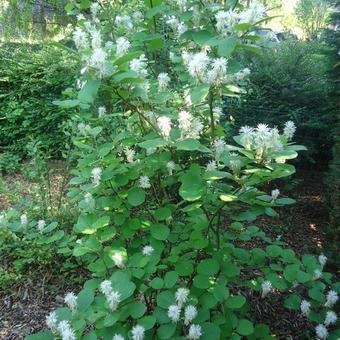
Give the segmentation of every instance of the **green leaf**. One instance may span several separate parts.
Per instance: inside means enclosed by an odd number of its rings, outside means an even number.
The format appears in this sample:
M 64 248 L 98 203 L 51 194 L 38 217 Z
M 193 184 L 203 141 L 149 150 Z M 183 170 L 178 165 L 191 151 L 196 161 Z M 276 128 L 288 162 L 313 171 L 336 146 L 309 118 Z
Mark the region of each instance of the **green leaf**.
M 325 295 L 317 288 L 310 288 L 308 292 L 309 297 L 321 303 L 324 303 L 325 301 Z
M 212 275 L 216 274 L 219 270 L 219 266 L 220 268 L 218 261 L 217 261 L 213 259 L 205 259 L 207 260 L 202 260 L 199 264 L 197 268 L 197 272 L 200 274 L 207 275 Z
M 271 245 L 266 247 L 266 251 L 269 256 L 274 258 L 280 256 L 282 253 L 282 248 L 278 246 L 274 245 Z
M 166 225 L 162 224 L 153 224 L 150 229 L 152 237 L 158 240 L 165 240 L 168 238 L 170 231 L 168 227 Z
M 188 261 L 183 261 L 175 264 L 175 269 L 179 276 L 187 276 L 192 274 L 194 269 L 193 266 L 192 262 Z
M 296 310 L 300 309 L 301 299 L 298 295 L 294 294 L 285 299 L 284 304 L 285 307 L 289 309 Z
M 192 37 L 195 42 L 196 43 L 202 46 L 203 45 L 215 36 L 210 32 L 206 30 L 200 30 L 200 31 L 192 33 Z
M 165 220 L 171 216 L 171 210 L 168 208 L 158 208 L 154 213 L 155 216 L 157 220 L 162 221 L 160 220 Z
M 240 335 L 247 336 L 253 333 L 254 332 L 254 328 L 252 323 L 248 320 L 244 319 L 240 319 L 236 330 Z
M 78 307 L 80 311 L 84 312 L 87 310 L 94 300 L 94 294 L 93 290 L 88 288 L 84 288 L 83 291 L 82 289 L 78 295 Z
M 217 324 L 211 323 L 204 323 L 200 326 L 202 326 L 202 335 L 200 338 L 200 340 L 214 340 L 221 339 L 221 331 Z
M 196 275 L 193 280 L 193 283 L 194 287 L 201 289 L 205 289 L 209 288 L 210 284 L 210 277 L 206 275 Z
M 222 57 L 229 57 L 235 49 L 237 43 L 237 39 L 234 37 L 227 37 L 229 38 L 225 38 L 220 41 L 218 47 L 218 55 Z
M 128 192 L 128 202 L 133 206 L 138 206 L 144 203 L 145 199 L 145 193 L 143 189 L 135 187 L 132 187 Z
M 81 102 L 85 103 L 89 103 L 89 104 L 93 103 L 99 89 L 100 84 L 101 84 L 100 80 L 87 80 L 85 84 L 79 92 L 78 94 L 78 98 Z
M 168 309 L 168 307 L 174 303 L 175 299 L 174 295 L 172 292 L 168 291 L 165 291 L 158 294 L 157 299 L 157 305 L 162 308 L 167 309 Z
M 210 86 L 205 84 L 204 85 L 200 85 L 194 88 L 191 92 L 191 99 L 193 104 L 197 104 L 201 103 L 205 99 L 209 92 L 210 88 Z
M 228 194 L 223 194 L 219 196 L 222 201 L 226 202 L 230 202 L 238 200 L 238 197 L 234 195 Z
M 201 145 L 199 141 L 196 139 L 186 139 L 178 142 L 176 142 L 176 146 L 177 150 L 192 151 L 199 150 Z
M 164 140 L 160 138 L 156 138 L 156 139 L 149 140 L 139 143 L 138 145 L 143 148 L 147 149 L 151 148 L 155 148 L 165 146 L 167 145 L 167 142 Z
M 152 329 L 156 322 L 156 318 L 153 316 L 146 316 L 141 319 L 139 319 L 138 324 L 144 327 L 146 331 L 147 330 Z
M 200 199 L 205 192 L 206 188 L 205 183 L 200 177 L 200 176 L 193 172 L 188 171 L 190 172 L 188 172 L 182 176 L 181 180 L 182 184 L 179 190 L 179 193 L 182 198 L 188 201 L 194 201 Z
M 72 108 L 78 106 L 79 106 L 80 102 L 79 100 L 67 100 L 59 101 L 61 100 L 56 100 L 52 102 L 55 105 L 59 106 L 60 108 L 67 109 Z
M 177 283 L 179 276 L 176 271 L 170 271 L 172 272 L 167 272 L 164 278 L 165 289 L 166 288 L 171 288 Z
M 227 301 L 226 303 L 226 307 L 232 309 L 238 309 L 242 307 L 245 304 L 246 300 L 244 296 L 240 295 L 235 295 L 237 296 L 230 296 Z
M 162 279 L 157 277 L 155 278 L 150 282 L 150 286 L 155 289 L 158 290 L 163 288 L 164 283 Z
M 157 331 L 157 335 L 159 338 L 160 339 L 171 339 L 176 330 L 176 326 L 177 327 L 175 323 L 171 323 L 169 324 L 163 325 L 159 327 Z
M 143 316 L 147 309 L 145 305 L 143 303 L 139 302 L 135 302 L 129 305 L 130 314 L 132 318 L 137 319 Z

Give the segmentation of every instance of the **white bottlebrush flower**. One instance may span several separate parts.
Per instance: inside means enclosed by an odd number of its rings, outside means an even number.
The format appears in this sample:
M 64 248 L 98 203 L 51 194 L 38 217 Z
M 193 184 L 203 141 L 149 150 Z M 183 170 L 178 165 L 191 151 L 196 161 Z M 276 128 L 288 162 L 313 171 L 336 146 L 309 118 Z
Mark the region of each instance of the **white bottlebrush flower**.
M 296 130 L 296 127 L 293 121 L 287 121 L 284 126 L 283 134 L 284 132 L 284 134 L 289 140 L 292 139 Z
M 64 300 L 65 303 L 71 311 L 73 315 L 74 314 L 75 314 L 77 310 L 78 306 L 77 297 L 73 292 L 70 292 L 65 295 Z
M 105 44 L 105 48 L 108 52 L 112 52 L 115 46 L 115 44 L 111 41 L 107 41 Z
M 154 252 L 154 248 L 152 246 L 148 245 L 146 246 L 144 246 L 142 250 L 142 254 L 145 255 L 149 256 L 150 255 Z
M 272 283 L 269 281 L 264 281 L 261 286 L 262 292 L 262 293 L 261 297 L 264 298 L 272 291 Z
M 242 23 L 248 23 L 253 24 L 257 22 L 265 17 L 266 10 L 264 5 L 261 3 L 257 1 L 252 1 L 247 9 L 239 14 L 239 21 Z
M 47 316 L 46 317 L 46 324 L 49 329 L 54 333 L 58 332 L 57 331 L 57 325 L 58 321 L 56 313 L 53 311 Z
M 275 200 L 279 197 L 280 193 L 279 189 L 275 189 L 271 191 L 271 196 L 272 200 Z
M 92 49 L 97 49 L 101 48 L 102 43 L 101 32 L 97 30 L 92 30 L 91 33 L 91 38 L 92 36 L 91 43 Z
M 318 260 L 321 266 L 324 267 L 327 261 L 327 257 L 325 255 L 321 254 L 320 256 L 319 254 Z
M 221 107 L 214 107 L 213 110 L 213 116 L 215 121 L 218 122 L 219 122 L 223 114 L 223 111 Z
M 83 123 L 79 123 L 77 126 L 78 130 L 80 134 L 80 135 L 87 136 L 89 131 L 91 128 L 90 126 Z
M 118 37 L 116 41 L 116 55 L 119 57 L 121 57 L 125 55 L 129 49 L 131 45 L 129 41 L 126 38 L 122 37 Z
M 118 29 L 121 29 L 129 31 L 133 29 L 133 24 L 132 19 L 130 16 L 126 15 L 121 15 L 123 16 L 117 15 L 115 19 L 115 24 L 117 25 Z
M 326 327 L 324 325 L 320 324 L 315 327 L 315 329 L 316 335 L 318 339 L 327 339 L 328 335 L 328 331 Z
M 148 176 L 140 176 L 139 181 L 139 186 L 144 189 L 147 189 L 151 187 L 150 180 Z
M 0 217 L 0 227 L 5 227 L 7 224 L 7 219 L 5 215 L 3 214 L 1 214 Z
M 113 311 L 117 310 L 119 304 L 121 300 L 121 296 L 119 292 L 115 291 L 112 291 L 112 292 L 107 295 L 106 294 L 106 299 L 108 304 L 111 311 Z
M 193 340 L 198 340 L 202 335 L 202 330 L 200 325 L 192 324 L 189 329 L 189 331 L 187 337 L 188 339 Z
M 188 30 L 188 29 L 187 25 L 183 22 L 179 22 L 179 24 L 178 24 L 176 32 L 177 32 L 177 38 L 178 38 L 184 33 Z
M 226 144 L 224 140 L 220 138 L 218 139 L 216 139 L 213 145 L 213 147 L 215 154 L 216 158 L 220 158 L 218 157 L 224 152 L 226 148 Z
M 96 167 L 92 169 L 91 174 L 92 178 L 92 182 L 96 185 L 99 185 L 100 183 L 101 178 L 102 174 L 102 169 L 98 167 Z
M 177 303 L 179 307 L 183 307 L 182 306 L 188 299 L 189 294 L 189 290 L 186 288 L 178 288 L 175 294 L 175 298 Z
M 41 232 L 42 232 L 46 225 L 46 222 L 43 220 L 39 220 L 37 226 L 37 227 L 40 233 Z
M 239 19 L 238 14 L 232 10 L 228 10 L 230 11 L 220 11 L 215 15 L 217 32 L 221 34 L 222 36 L 226 36 L 230 34 L 234 31 L 233 27 L 238 23 Z
M 246 126 L 244 126 L 240 128 L 239 132 L 241 140 L 242 145 L 247 149 L 251 149 L 251 146 L 253 142 L 254 138 L 254 130 L 252 127 Z
M 90 7 L 90 10 L 93 17 L 97 16 L 98 12 L 100 8 L 99 4 L 95 2 L 93 2 Z
M 125 267 L 123 257 L 121 253 L 115 252 L 111 257 L 115 264 L 118 268 L 123 268 Z
M 66 320 L 64 320 L 60 322 L 59 323 L 57 327 L 57 328 L 61 336 L 62 340 L 76 340 L 76 337 L 74 331 L 71 327 L 70 322 Z
M 108 296 L 112 291 L 112 285 L 111 281 L 107 280 L 103 280 L 105 281 L 101 282 L 99 289 L 105 296 Z
M 178 119 L 178 125 L 182 132 L 182 134 L 185 134 L 189 129 L 190 131 L 191 123 L 193 117 L 191 113 L 185 110 L 181 110 L 183 111 L 179 112 Z
M 300 307 L 301 313 L 305 316 L 306 316 L 310 313 L 311 307 L 311 303 L 305 300 L 302 300 L 301 303 Z
M 171 122 L 170 118 L 169 118 L 165 116 L 162 116 L 157 118 L 157 125 L 161 132 L 162 136 L 166 138 L 169 137 L 171 129 L 172 122 Z
M 26 214 L 22 214 L 20 218 L 21 222 L 21 226 L 24 227 L 26 227 L 28 224 L 28 219 Z
M 179 306 L 177 305 L 170 305 L 168 309 L 168 310 L 167 314 L 171 321 L 175 323 L 179 321 L 180 317 L 181 310 Z
M 226 80 L 227 64 L 228 62 L 226 58 L 220 57 L 222 58 L 217 58 L 212 61 L 211 68 L 208 72 L 207 74 L 207 78 L 206 80 L 208 84 L 212 84 L 219 85 L 225 82 Z
M 318 269 L 315 269 L 313 274 L 313 278 L 316 280 L 321 278 L 322 276 L 322 271 Z
M 239 160 L 231 160 L 229 162 L 229 166 L 230 168 L 233 172 L 237 173 L 241 170 L 242 166 L 242 162 Z
M 113 340 L 124 340 L 124 337 L 123 336 L 119 334 L 115 334 L 112 339 Z
M 103 72 L 105 67 L 107 57 L 107 53 L 101 48 L 95 48 L 93 51 L 93 52 L 89 59 L 89 66 L 90 66 L 96 69 L 100 72 Z
M 157 79 L 158 81 L 158 88 L 159 92 L 162 92 L 166 90 L 171 80 L 168 74 L 163 72 L 159 74 Z
M 125 156 L 127 160 L 128 163 L 134 163 L 135 152 L 136 151 L 127 147 L 124 150 Z
M 184 313 L 184 318 L 185 316 L 184 323 L 185 325 L 189 325 L 192 321 L 193 320 L 194 320 L 198 313 L 196 307 L 192 305 L 190 305 L 186 307 Z
M 132 14 L 133 20 L 137 23 L 143 22 L 144 21 L 144 17 L 143 13 L 139 12 L 141 11 L 137 11 Z
M 84 196 L 84 198 L 85 202 L 89 205 L 91 205 L 95 202 L 94 201 L 93 197 L 91 193 L 87 192 Z
M 207 56 L 206 52 L 203 51 L 193 55 L 191 60 L 188 63 L 188 71 L 191 76 L 197 78 L 202 81 L 205 80 L 206 76 L 207 69 L 210 62 L 210 58 Z
M 328 311 L 326 314 L 326 317 L 324 323 L 327 327 L 328 326 L 336 323 L 337 319 L 337 317 L 336 313 L 332 311 Z
M 132 336 L 132 340 L 142 340 L 144 339 L 145 331 L 144 327 L 140 326 L 141 325 L 137 325 L 133 327 L 131 332 Z
M 175 166 L 176 166 L 174 160 L 173 162 L 172 160 L 168 162 L 166 166 L 169 174 L 171 177 L 173 174 L 173 170 L 174 172 Z
M 338 300 L 339 298 L 337 292 L 333 290 L 330 290 L 327 295 L 326 297 L 326 301 L 325 306 L 331 308 L 333 307 Z
M 138 76 L 142 78 L 146 78 L 148 74 L 147 67 L 147 60 L 144 54 L 143 54 L 138 58 L 136 58 L 130 61 L 130 69 L 138 74 Z
M 217 166 L 216 161 L 213 160 L 209 162 L 206 167 L 206 171 L 213 171 L 217 170 Z
M 80 50 L 89 48 L 89 43 L 87 33 L 82 30 L 83 29 L 78 28 L 77 27 L 73 33 L 73 39 L 75 43 L 77 49 Z
M 187 1 L 188 0 L 176 0 L 177 6 L 179 7 L 180 11 L 181 12 L 182 12 L 186 9 Z
M 188 28 L 185 24 L 185 23 L 179 21 L 176 17 L 172 16 L 168 18 L 166 22 L 171 28 L 175 33 L 177 38 L 178 38 L 184 33 L 188 30 Z
M 83 14 L 79 14 L 75 17 L 77 17 L 77 21 L 81 21 L 86 20 L 85 16 Z
M 236 82 L 241 82 L 239 81 L 245 80 L 243 79 L 250 75 L 251 72 L 249 68 L 245 68 L 243 69 L 235 74 L 234 73 L 234 78 Z
M 98 109 L 98 116 L 99 118 L 103 118 L 105 116 L 106 112 L 106 110 L 105 106 L 100 106 Z

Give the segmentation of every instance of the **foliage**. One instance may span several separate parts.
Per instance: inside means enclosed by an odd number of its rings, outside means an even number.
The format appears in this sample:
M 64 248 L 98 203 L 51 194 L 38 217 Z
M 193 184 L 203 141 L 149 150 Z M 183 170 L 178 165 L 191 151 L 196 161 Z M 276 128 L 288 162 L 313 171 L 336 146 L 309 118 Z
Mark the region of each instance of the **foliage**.
M 0 173 L 5 173 L 12 174 L 17 171 L 18 171 L 19 167 L 20 158 L 16 155 L 9 152 L 5 152 L 2 154 L 0 154 Z
M 190 2 L 146 1 L 132 7 L 110 2 L 102 8 L 95 4 L 91 5 L 91 14 L 80 15 L 74 37 L 83 63 L 82 86 L 77 97 L 57 102 L 62 107 L 72 109 L 74 125 L 73 140 L 78 161 L 70 183 L 73 187 L 67 196 L 79 207 L 80 213 L 71 237 L 78 239 L 73 245 L 73 256 L 82 260 L 93 277 L 78 294 L 68 293 L 65 297 L 66 308 L 59 308 L 47 318 L 49 331 L 34 335 L 27 339 L 77 338 L 90 339 L 184 339 L 241 339 L 272 339 L 275 332 L 265 325 L 254 324 L 247 295 L 257 295 L 259 299 L 270 299 L 273 291 L 286 294 L 285 307 L 302 313 L 314 324 L 319 335 L 326 330 L 334 340 L 340 335 L 325 313 L 334 305 L 340 286 L 332 281 L 332 275 L 324 270 L 326 258 L 307 255 L 298 258 L 293 251 L 270 239 L 251 222 L 261 215 L 276 216 L 275 209 L 295 202 L 274 190 L 269 194 L 260 190 L 263 184 L 292 175 L 295 169 L 288 161 L 297 157 L 297 152 L 306 149 L 291 142 L 295 129 L 293 122 L 286 122 L 283 132 L 260 123 L 256 128 L 244 127 L 228 145 L 218 115 L 223 96 L 236 97 L 242 90 L 241 85 L 249 71 L 238 62 L 240 53 L 245 50 L 259 51 L 245 42 L 255 42 L 258 37 L 246 34 L 264 17 L 263 6 L 247 9 L 239 5 L 226 14 L 221 6 L 207 6 L 202 2 L 192 7 Z M 71 1 L 67 10 L 77 15 L 77 6 Z M 309 311 L 302 302 L 302 298 L 310 300 Z M 91 4 L 81 1 L 81 9 L 86 10 Z M 45 234 L 45 226 L 38 227 L 39 231 Z M 12 221 L 22 228 L 25 223 Z M 164 12 L 172 16 L 164 19 Z
M 326 27 L 329 14 L 330 10 L 330 0 L 299 0 L 296 7 L 295 12 L 299 24 L 304 31 L 308 39 L 315 39 L 322 29 Z
M 34 0 L 30 1 L 22 0 L 3 0 L 0 4 L 0 20 L 1 24 L 0 39 L 4 37 L 7 41 L 12 40 L 33 39 L 32 38 L 39 39 L 59 33 L 66 28 L 68 18 L 64 9 L 66 2 L 65 0 Z
M 0 54 L 0 123 L 0 148 L 21 156 L 27 156 L 26 146 L 31 142 L 40 141 L 45 151 L 53 155 L 60 155 L 64 149 L 67 138 L 63 131 L 67 128 L 68 113 L 54 105 L 52 101 L 58 99 L 66 88 L 73 85 L 75 80 L 76 64 L 69 52 L 63 51 L 52 46 L 17 44 L 7 44 L 2 46 Z
M 321 167 L 325 167 L 331 156 L 330 151 L 332 143 L 332 136 L 329 132 L 329 127 L 335 122 L 333 92 L 336 85 L 330 80 L 328 72 L 331 72 L 331 65 L 325 53 L 326 48 L 320 43 L 283 41 L 273 49 L 264 51 L 261 55 L 252 58 L 251 74 L 246 87 L 246 93 L 240 99 L 227 100 L 225 105 L 227 116 L 233 116 L 236 129 L 243 125 L 255 125 L 262 121 L 278 126 L 288 119 L 294 121 L 298 127 L 296 137 L 297 142 L 305 144 L 309 152 L 305 154 L 310 161 L 316 162 Z

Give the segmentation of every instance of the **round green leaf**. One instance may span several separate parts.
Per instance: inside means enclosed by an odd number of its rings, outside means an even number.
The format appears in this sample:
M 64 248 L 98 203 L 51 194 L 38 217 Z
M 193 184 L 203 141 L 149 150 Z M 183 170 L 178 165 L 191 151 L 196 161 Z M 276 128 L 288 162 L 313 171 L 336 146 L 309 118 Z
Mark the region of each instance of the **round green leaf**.
M 245 303 L 246 302 L 246 298 L 244 296 L 240 295 L 235 295 L 237 296 L 230 296 L 226 302 L 226 307 L 232 309 L 238 309 L 242 307 Z
M 159 327 L 157 331 L 157 336 L 158 334 L 159 339 L 171 339 L 173 334 L 175 333 L 176 329 L 176 325 L 175 323 L 171 323 L 169 324 L 163 325 Z
M 166 225 L 162 224 L 153 224 L 150 229 L 152 237 L 158 240 L 165 240 L 168 238 L 170 231 L 168 227 Z
M 139 188 L 131 188 L 128 192 L 128 202 L 133 206 L 138 206 L 144 203 L 145 199 L 145 193 L 143 189 Z
M 166 309 L 171 305 L 173 304 L 175 300 L 174 295 L 172 292 L 168 291 L 165 291 L 158 294 L 157 299 L 157 304 L 158 306 Z
M 198 266 L 197 271 L 199 274 L 208 275 L 212 275 L 216 274 L 219 270 L 219 262 L 213 259 L 205 259 L 207 260 L 202 260 Z
M 129 309 L 131 317 L 135 319 L 137 319 L 143 316 L 147 308 L 146 307 L 143 303 L 139 302 L 136 302 L 129 305 Z
M 236 331 L 240 334 L 246 336 L 251 334 L 254 332 L 254 328 L 252 323 L 248 320 L 244 319 L 240 319 L 238 324 L 237 329 Z
M 162 288 L 163 288 L 164 283 L 162 279 L 157 277 L 155 278 L 150 282 L 150 286 L 155 289 L 158 290 Z
M 165 289 L 166 288 L 170 288 L 174 286 L 177 283 L 179 276 L 176 271 L 170 271 L 172 272 L 167 272 L 164 278 Z

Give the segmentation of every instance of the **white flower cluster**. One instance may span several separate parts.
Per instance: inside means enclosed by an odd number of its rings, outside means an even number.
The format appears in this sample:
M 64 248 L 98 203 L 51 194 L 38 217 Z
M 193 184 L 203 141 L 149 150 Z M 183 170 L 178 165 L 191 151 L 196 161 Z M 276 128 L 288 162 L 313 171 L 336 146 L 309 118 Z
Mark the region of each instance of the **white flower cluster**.
M 305 316 L 306 316 L 310 313 L 311 307 L 311 303 L 305 300 L 302 300 L 301 303 L 300 307 L 301 313 Z
M 158 76 L 158 88 L 159 92 L 162 92 L 166 90 L 168 86 L 168 85 L 171 80 L 168 74 L 169 73 L 160 73 Z
M 72 292 L 70 292 L 65 295 L 64 300 L 65 303 L 71 311 L 72 314 L 75 314 L 77 311 L 78 307 L 77 296 Z
M 166 165 L 169 175 L 172 176 L 173 174 L 174 169 L 175 171 L 175 166 L 176 166 L 175 162 L 171 160 L 172 161 L 169 161 Z
M 102 169 L 98 167 L 96 167 L 92 169 L 91 174 L 92 177 L 92 181 L 96 186 L 100 184 L 102 173 Z
M 103 118 L 105 116 L 106 112 L 106 108 L 103 106 L 102 106 L 98 108 L 98 116 L 99 118 Z
M 279 189 L 275 189 L 271 191 L 271 197 L 274 202 L 278 197 L 279 197 L 280 193 Z
M 206 171 L 213 171 L 217 170 L 217 165 L 216 161 L 213 160 L 209 162 L 206 167 Z
M 133 25 L 132 18 L 128 15 L 117 15 L 115 19 L 115 23 L 118 29 L 129 31 L 130 31 L 133 29 Z
M 290 121 L 287 121 L 285 124 L 283 132 L 285 136 L 286 136 L 288 140 L 291 140 L 293 137 L 296 130 L 296 126 L 295 126 L 294 122 Z
M 210 58 L 205 51 L 200 52 L 195 54 L 188 52 L 184 51 L 182 54 L 182 58 L 184 65 L 186 65 L 188 71 L 190 75 L 198 80 L 198 81 L 212 85 L 216 85 L 217 86 L 226 83 L 228 79 L 227 76 L 227 70 L 228 60 L 222 57 L 213 59 Z
M 157 118 L 157 127 L 159 128 L 160 132 L 163 137 L 167 138 L 169 137 L 172 125 L 171 119 L 165 116 L 161 116 Z
M 188 30 L 188 27 L 182 22 L 178 20 L 175 16 L 172 16 L 168 18 L 166 22 L 175 33 L 177 38 L 178 38 L 184 33 Z
M 179 7 L 180 11 L 181 12 L 182 12 L 186 9 L 187 1 L 188 0 L 176 0 L 177 6 Z
M 136 151 L 127 147 L 124 150 L 124 152 L 126 159 L 128 163 L 134 163 L 135 152 Z
M 3 214 L 1 214 L 0 217 L 0 227 L 6 227 L 7 223 L 7 219 L 5 215 Z
M 94 199 L 92 194 L 88 192 L 84 195 L 84 198 L 85 202 L 89 205 L 93 205 L 94 203 Z
M 138 76 L 142 78 L 146 78 L 148 76 L 147 65 L 147 59 L 143 53 L 139 58 L 136 58 L 130 61 L 130 69 L 138 74 Z
M 23 227 L 27 227 L 28 223 L 28 219 L 26 214 L 22 214 L 20 218 L 21 222 L 21 226 Z
M 122 254 L 119 252 L 115 252 L 111 257 L 115 264 L 118 268 L 124 268 L 125 266 L 124 264 L 124 260 Z
M 214 141 L 213 148 L 215 154 L 215 158 L 218 159 L 226 149 L 226 144 L 224 140 L 220 138 Z
M 332 290 L 330 290 L 327 295 L 326 297 L 326 301 L 325 306 L 331 308 L 335 305 L 339 298 L 339 297 L 336 291 Z
M 46 225 L 46 222 L 43 220 L 39 220 L 37 226 L 39 232 L 40 232 L 41 234 L 44 229 Z
M 190 112 L 183 110 L 179 113 L 178 118 L 178 124 L 181 131 L 181 137 L 182 139 L 189 138 L 198 139 L 204 127 L 202 121 L 197 118 L 193 116 Z
M 318 339 L 327 339 L 328 335 L 328 331 L 326 327 L 324 325 L 320 324 L 315 327 L 315 329 L 316 335 Z
M 280 151 L 283 147 L 283 140 L 277 128 L 270 128 L 265 124 L 258 124 L 256 128 L 253 128 L 248 126 L 244 126 L 239 130 L 240 138 L 241 143 L 246 149 L 255 151 L 258 158 L 263 159 L 267 158 L 271 152 Z
M 121 300 L 121 296 L 119 292 L 113 290 L 111 281 L 108 280 L 104 280 L 100 285 L 100 291 L 104 294 L 109 307 L 111 311 L 116 311 Z
M 77 127 L 80 134 L 80 135 L 87 136 L 89 131 L 91 130 L 91 127 L 88 125 L 83 123 L 79 123 Z
M 217 32 L 223 36 L 229 35 L 235 32 L 234 28 L 236 24 L 244 23 L 248 23 L 253 24 L 265 17 L 265 13 L 266 9 L 262 4 L 254 0 L 246 10 L 239 13 L 233 10 L 225 11 L 220 11 L 215 15 Z
M 144 189 L 147 189 L 151 187 L 150 180 L 148 176 L 140 176 L 139 181 L 139 186 Z
M 51 312 L 46 318 L 46 324 L 53 334 L 58 334 L 61 338 L 63 340 L 76 340 L 76 336 L 74 331 L 71 326 L 69 321 L 65 320 L 58 322 L 57 316 L 55 312 Z
M 271 282 L 267 280 L 268 281 L 264 281 L 261 285 L 262 292 L 261 297 L 264 298 L 272 291 L 272 284 Z
M 142 252 L 143 255 L 149 256 L 154 252 L 154 248 L 152 246 L 148 245 L 147 245 L 143 247 Z
M 145 335 L 145 331 L 144 327 L 140 326 L 141 325 L 137 325 L 133 327 L 131 332 L 132 338 L 132 340 L 143 340 Z
M 189 294 L 189 290 L 185 288 L 178 288 L 175 294 L 175 298 L 176 304 L 170 305 L 168 308 L 168 316 L 170 320 L 174 323 L 180 322 L 182 309 L 185 304 L 188 300 Z M 195 324 L 191 324 L 196 317 L 198 313 L 197 308 L 192 305 L 187 305 L 184 309 L 184 325 L 188 326 L 190 325 L 187 337 L 189 339 L 199 339 L 202 334 L 201 326 Z

